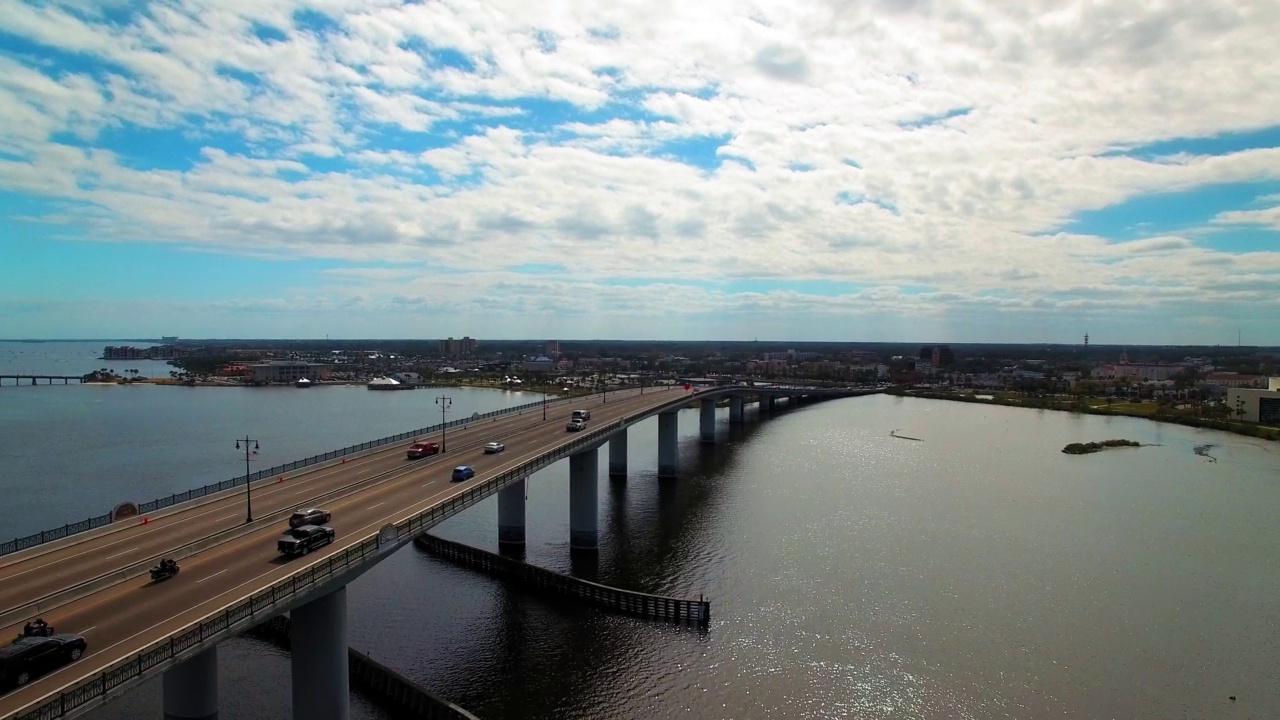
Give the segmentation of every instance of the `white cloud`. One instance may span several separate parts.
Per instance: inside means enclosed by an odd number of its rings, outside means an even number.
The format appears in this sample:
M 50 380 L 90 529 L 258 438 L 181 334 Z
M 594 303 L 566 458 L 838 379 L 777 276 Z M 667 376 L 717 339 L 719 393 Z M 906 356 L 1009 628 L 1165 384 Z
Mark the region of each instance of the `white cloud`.
M 563 263 L 571 269 L 548 287 L 518 275 L 493 286 L 509 307 L 538 307 L 538 292 L 597 293 L 623 312 L 920 312 L 985 307 L 992 312 L 1103 311 L 1121 301 L 1144 307 L 1228 302 L 1255 309 L 1266 299 L 1223 289 L 1237 266 L 1231 255 L 1205 249 L 1206 235 L 1190 232 L 1127 241 L 1059 232 L 1074 215 L 1146 193 L 1191 189 L 1204 184 L 1278 179 L 1280 149 L 1253 149 L 1215 157 L 1176 154 L 1152 162 L 1107 152 L 1162 139 L 1280 125 L 1280 66 L 1271 61 L 1280 4 L 1181 0 L 1157 4 L 880 2 L 655 2 L 639 4 L 483 2 L 159 2 L 127 24 L 95 21 L 98 6 L 0 0 L 7 30 L 35 43 L 99 60 L 97 70 L 64 70 L 33 52 L 0 56 L 0 187 L 96 208 L 81 218 L 96 239 L 165 241 L 230 252 L 433 263 L 474 270 L 524 263 Z M 108 145 L 88 151 L 54 141 L 64 132 L 92 141 L 104 130 L 128 125 L 238 134 L 248 149 L 220 149 L 217 135 L 192 169 L 139 171 Z M 835 279 L 870 288 L 851 296 L 722 294 L 683 286 L 635 288 L 591 284 L 602 277 Z M 666 143 L 727 137 L 715 153 L 726 162 L 711 171 L 679 161 Z M 361 274 L 387 297 L 417 298 L 425 272 Z M 1280 226 L 1276 207 L 1221 212 L 1215 226 Z M 527 130 L 532 98 L 567 103 L 578 111 Z M 336 32 L 303 31 L 291 18 L 299 8 L 314 8 L 337 21 Z M 497 117 L 504 125 L 439 141 L 440 124 Z M 1280 251 L 1251 255 L 1252 268 L 1280 272 Z M 433 140 L 420 146 L 385 144 L 386 129 Z M 287 38 L 265 42 L 251 33 L 255 23 L 281 29 Z M 875 289 L 926 285 L 936 292 L 881 295 Z M 340 170 L 311 174 L 305 161 L 341 161 Z M 1078 292 L 1111 291 L 1105 303 Z

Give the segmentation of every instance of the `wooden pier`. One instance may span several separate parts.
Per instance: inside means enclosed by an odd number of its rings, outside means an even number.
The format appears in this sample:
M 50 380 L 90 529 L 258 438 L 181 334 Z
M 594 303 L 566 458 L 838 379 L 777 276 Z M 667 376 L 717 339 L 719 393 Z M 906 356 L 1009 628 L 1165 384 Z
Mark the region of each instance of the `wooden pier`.
M 62 381 L 62 384 L 66 385 L 72 382 L 83 383 L 85 379 L 81 376 L 43 375 L 7 374 L 2 374 L 0 377 L 0 386 L 3 386 L 6 380 L 13 380 L 15 386 L 23 384 L 38 385 L 43 381 L 48 385 L 55 384 L 55 381 Z
M 429 534 L 423 534 L 414 541 L 419 547 L 433 556 L 484 571 L 495 576 L 514 581 L 531 591 L 572 599 L 622 614 L 705 628 L 710 621 L 710 600 L 706 598 L 686 599 L 651 594 L 611 587 L 563 574 Z

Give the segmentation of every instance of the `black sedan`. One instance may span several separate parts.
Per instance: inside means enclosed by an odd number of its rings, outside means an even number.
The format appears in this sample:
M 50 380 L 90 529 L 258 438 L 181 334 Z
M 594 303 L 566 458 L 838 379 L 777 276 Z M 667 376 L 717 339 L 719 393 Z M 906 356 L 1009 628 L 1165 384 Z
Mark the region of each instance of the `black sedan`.
M 20 637 L 6 647 L 0 647 L 0 688 L 7 689 L 25 685 L 33 679 L 80 659 L 87 649 L 87 643 L 82 636 L 70 634 L 60 634 L 47 637 L 31 636 Z

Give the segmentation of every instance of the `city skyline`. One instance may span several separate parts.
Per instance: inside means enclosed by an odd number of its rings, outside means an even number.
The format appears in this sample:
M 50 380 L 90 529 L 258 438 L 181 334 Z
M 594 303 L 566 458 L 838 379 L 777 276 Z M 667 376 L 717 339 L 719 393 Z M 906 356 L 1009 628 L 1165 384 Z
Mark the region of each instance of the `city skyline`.
M 14 338 L 187 336 L 380 338 L 453 337 L 876 342 L 1035 343 L 1167 345 L 1280 345 L 1280 66 L 1270 61 L 1280 5 L 1213 2 L 1097 8 L 919 2 L 606 5 L 568 2 L 556 13 L 523 3 L 435 4 L 124 2 L 0 3 L 0 218 L 0 336 Z

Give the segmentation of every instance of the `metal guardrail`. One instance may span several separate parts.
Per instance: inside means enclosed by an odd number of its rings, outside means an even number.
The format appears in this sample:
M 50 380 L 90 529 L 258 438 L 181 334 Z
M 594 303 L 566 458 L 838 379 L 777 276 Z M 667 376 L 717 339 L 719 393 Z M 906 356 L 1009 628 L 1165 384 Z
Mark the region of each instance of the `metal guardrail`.
M 93 675 L 65 686 L 3 720 L 53 720 L 64 717 L 72 710 L 106 696 L 125 683 L 143 677 L 149 670 L 207 642 L 216 642 L 223 635 L 266 619 L 281 602 L 295 598 L 345 570 L 362 564 L 368 557 L 377 555 L 382 545 L 398 546 L 408 542 L 431 527 L 479 502 L 500 489 L 588 446 L 597 445 L 626 426 L 624 421 L 616 421 L 608 426 L 580 435 L 542 456 L 525 462 L 424 511 L 376 532 L 350 547 L 304 568 L 243 600 L 221 609 Z M 393 527 L 395 532 L 394 538 L 388 533 Z
M 249 482 L 318 464 L 375 448 L 404 441 L 417 436 L 430 434 L 487 419 L 540 408 L 545 402 L 537 401 L 481 414 L 477 417 L 470 416 L 411 431 L 401 433 L 331 451 L 249 474 Z M 0 556 L 6 555 L 111 524 L 111 513 L 103 515 L 0 543 Z M 242 475 L 237 477 L 139 504 L 139 513 L 148 513 L 246 484 L 246 477 Z M 563 397 L 547 400 L 545 404 L 549 406 L 580 400 L 587 395 Z M 634 389 L 634 387 L 622 387 L 609 392 L 618 392 Z

